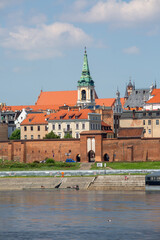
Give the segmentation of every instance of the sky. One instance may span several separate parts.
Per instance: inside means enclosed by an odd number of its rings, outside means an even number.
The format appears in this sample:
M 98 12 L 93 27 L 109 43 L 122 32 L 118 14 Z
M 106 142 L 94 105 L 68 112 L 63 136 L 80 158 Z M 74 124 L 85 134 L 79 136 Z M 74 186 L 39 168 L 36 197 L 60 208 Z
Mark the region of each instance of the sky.
M 91 76 L 95 83 L 95 88 L 99 98 L 112 98 L 116 96 L 117 87 L 122 97 L 124 97 L 126 84 L 131 80 L 135 82 L 136 88 L 149 88 L 156 80 L 158 89 L 160 86 L 160 0 L 44 0 L 0 0 L 0 103 L 5 103 L 8 105 L 31 105 L 35 103 L 41 90 L 46 91 L 52 91 L 77 90 L 77 82 L 80 78 L 83 64 L 84 49 L 86 45 Z

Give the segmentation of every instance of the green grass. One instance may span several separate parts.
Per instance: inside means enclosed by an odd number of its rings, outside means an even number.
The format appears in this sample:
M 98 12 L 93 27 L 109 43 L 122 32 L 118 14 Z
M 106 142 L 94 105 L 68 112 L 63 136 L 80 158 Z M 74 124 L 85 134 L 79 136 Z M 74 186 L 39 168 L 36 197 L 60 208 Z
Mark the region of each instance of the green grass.
M 57 162 L 56 161 L 53 163 L 22 163 L 13 161 L 9 161 L 5 160 L 5 161 L 0 160 L 0 171 L 30 171 L 53 170 L 75 170 L 79 169 L 80 164 L 79 163 L 75 163 Z
M 119 170 L 136 169 L 160 169 L 160 161 L 156 161 L 158 162 L 108 162 L 106 163 L 106 167 L 104 167 L 104 163 L 103 162 L 103 167 L 101 168 L 102 167 L 97 167 L 97 163 L 94 163 L 91 167 L 92 170 L 105 169 L 111 168 L 111 169 L 115 170 Z

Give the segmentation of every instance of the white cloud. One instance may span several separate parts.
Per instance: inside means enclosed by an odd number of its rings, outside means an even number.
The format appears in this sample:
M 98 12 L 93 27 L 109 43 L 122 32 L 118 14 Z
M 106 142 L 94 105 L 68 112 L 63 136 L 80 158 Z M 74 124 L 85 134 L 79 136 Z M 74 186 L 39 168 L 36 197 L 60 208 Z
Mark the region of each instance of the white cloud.
M 90 23 L 101 22 L 106 22 L 117 26 L 134 26 L 139 23 L 141 24 L 146 23 L 153 22 L 158 20 L 159 22 L 160 18 L 160 0 L 131 0 L 127 2 L 123 0 L 107 0 L 103 1 L 99 1 L 94 5 L 87 11 L 85 12 L 80 11 L 76 14 L 72 13 L 62 16 L 66 19 L 73 21 L 92 22 Z
M 140 52 L 138 47 L 134 46 L 131 46 L 131 47 L 123 49 L 123 52 L 129 54 L 139 54 L 139 52 Z
M 84 46 L 92 41 L 91 37 L 90 37 L 81 29 L 72 25 L 73 24 L 61 23 L 57 22 L 48 26 L 44 24 L 35 28 L 18 27 L 13 31 L 0 31 L 2 32 L 0 41 L 0 45 L 8 50 L 9 49 L 15 51 L 18 56 L 22 56 L 28 59 L 48 58 L 56 56 L 61 56 L 64 49 L 73 47 L 78 46 Z

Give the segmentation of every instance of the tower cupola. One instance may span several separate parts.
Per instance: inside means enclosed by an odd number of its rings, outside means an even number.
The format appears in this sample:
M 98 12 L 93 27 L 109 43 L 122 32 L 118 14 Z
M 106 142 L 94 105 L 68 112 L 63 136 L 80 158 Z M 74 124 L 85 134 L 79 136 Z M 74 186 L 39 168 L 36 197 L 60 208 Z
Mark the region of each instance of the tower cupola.
M 82 70 L 82 73 L 79 81 L 78 82 L 78 87 L 77 85 L 78 90 L 78 94 L 77 105 L 80 106 L 86 107 L 87 106 L 95 105 L 95 95 L 94 82 L 91 77 L 89 67 L 87 53 L 86 48 L 85 46 L 84 58 Z

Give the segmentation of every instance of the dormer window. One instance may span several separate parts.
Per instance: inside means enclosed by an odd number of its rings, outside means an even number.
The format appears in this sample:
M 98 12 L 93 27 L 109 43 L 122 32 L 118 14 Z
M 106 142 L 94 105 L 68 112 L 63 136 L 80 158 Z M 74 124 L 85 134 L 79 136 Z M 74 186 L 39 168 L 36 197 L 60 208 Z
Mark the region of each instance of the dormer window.
M 61 114 L 60 119 L 63 119 L 66 115 L 66 113 L 62 115 Z

